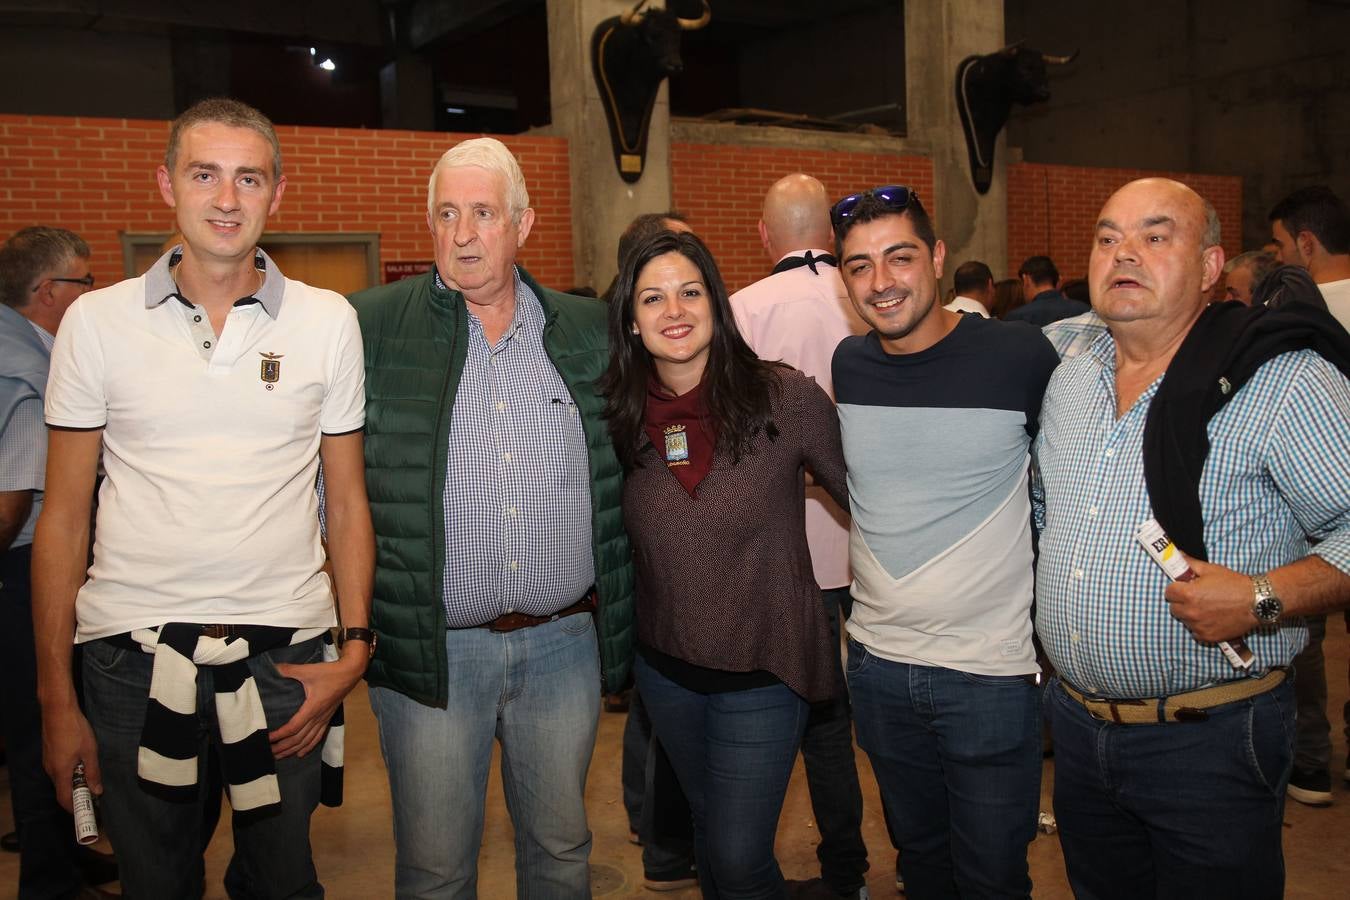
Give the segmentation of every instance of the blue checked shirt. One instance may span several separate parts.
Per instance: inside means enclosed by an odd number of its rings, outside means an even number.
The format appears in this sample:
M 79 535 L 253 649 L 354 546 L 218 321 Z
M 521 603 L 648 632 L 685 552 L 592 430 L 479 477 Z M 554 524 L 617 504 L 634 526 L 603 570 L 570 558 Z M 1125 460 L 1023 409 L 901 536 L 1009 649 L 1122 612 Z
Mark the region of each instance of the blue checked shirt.
M 1079 356 L 1060 365 L 1049 383 L 1033 450 L 1040 481 L 1033 490 L 1033 513 L 1041 533 L 1036 585 L 1036 629 L 1057 671 L 1082 691 L 1118 699 L 1165 696 L 1240 677 L 1215 646 L 1198 642 L 1170 613 L 1163 594 L 1169 579 L 1133 537 L 1138 525 L 1153 515 L 1144 483 L 1142 441 L 1146 413 L 1161 380 L 1155 381 L 1119 420 L 1115 414 L 1115 343 L 1106 332 Z M 1207 425 L 1211 448 L 1199 485 L 1205 538 L 1211 561 L 1243 573 L 1258 574 L 1309 555 L 1309 536 L 1321 540 L 1313 552 L 1341 571 L 1350 572 L 1350 381 L 1314 352 L 1300 351 L 1282 355 L 1265 364 Z M 1289 663 L 1307 641 L 1307 629 L 1296 621 L 1251 632 L 1246 639 L 1255 654 L 1252 676 Z
M 1042 332 L 1052 344 L 1063 360 L 1071 359 L 1086 350 L 1107 328 L 1106 324 L 1093 310 L 1083 314 L 1055 321 L 1042 327 Z
M 547 616 L 579 600 L 594 583 L 588 454 L 580 418 L 570 393 L 542 346 L 545 316 L 539 301 L 517 273 L 515 321 L 493 347 L 488 345 L 480 320 L 470 311 L 466 362 L 454 401 L 449 430 L 444 497 L 446 556 L 443 591 L 448 626 L 454 628 L 480 625 L 508 612 Z
M 29 516 L 11 543 L 11 547 L 18 548 L 32 543 L 36 522 L 42 508 L 47 439 L 41 398 L 34 398 L 20 402 L 0 433 L 0 491 L 32 491 L 33 495 Z M 35 323 L 29 323 L 50 356 L 54 342 L 54 336 Z

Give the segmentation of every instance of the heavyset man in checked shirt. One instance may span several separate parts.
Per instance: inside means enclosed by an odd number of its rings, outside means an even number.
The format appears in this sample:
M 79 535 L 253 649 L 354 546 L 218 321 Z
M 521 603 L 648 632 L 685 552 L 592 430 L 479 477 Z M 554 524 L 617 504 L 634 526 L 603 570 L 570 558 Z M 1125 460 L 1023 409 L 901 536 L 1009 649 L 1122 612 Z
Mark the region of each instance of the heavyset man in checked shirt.
M 1164 381 L 1193 350 L 1182 342 L 1202 318 L 1206 295 L 1224 264 L 1215 211 L 1179 182 L 1150 179 L 1127 184 L 1107 201 L 1097 224 L 1089 268 L 1093 307 L 1110 329 L 1056 371 L 1046 392 L 1035 452 L 1043 494 L 1033 510 L 1042 529 L 1036 589 L 1038 633 L 1060 676 L 1046 699 L 1056 742 L 1055 805 L 1070 883 L 1079 897 L 1215 896 L 1279 897 L 1284 881 L 1280 823 L 1292 756 L 1293 694 L 1284 670 L 1307 639 L 1302 617 L 1346 604 L 1350 584 L 1350 381 L 1323 357 L 1307 348 L 1270 356 L 1208 421 L 1209 452 L 1199 476 L 1198 496 L 1209 563 L 1191 558 L 1194 580 L 1172 583 L 1134 537 L 1137 526 L 1158 512 L 1145 484 L 1146 419 Z M 1246 671 L 1231 664 L 1214 642 L 1244 637 L 1255 657 Z

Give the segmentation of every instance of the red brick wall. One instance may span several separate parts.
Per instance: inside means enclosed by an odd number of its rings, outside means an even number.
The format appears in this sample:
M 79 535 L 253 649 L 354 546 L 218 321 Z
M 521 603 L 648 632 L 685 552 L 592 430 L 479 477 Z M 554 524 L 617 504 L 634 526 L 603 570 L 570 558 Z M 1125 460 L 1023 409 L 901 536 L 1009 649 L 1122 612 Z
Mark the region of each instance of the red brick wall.
M 674 208 L 684 214 L 715 255 L 730 292 L 766 276 L 771 266 L 760 241 L 757 228 L 765 193 L 776 180 L 792 172 L 805 171 L 820 179 L 832 198 L 860 187 L 900 183 L 916 188 L 932 213 L 933 173 L 931 161 L 925 157 L 791 148 L 673 142 L 671 148 L 672 190 Z
M 161 159 L 168 123 L 152 121 L 0 115 L 0 239 L 29 224 L 59 225 L 79 232 L 92 244 L 95 272 L 103 282 L 122 275 L 119 233 L 173 231 L 173 217 L 158 195 L 152 172 Z M 424 220 L 426 178 L 439 154 L 466 135 L 416 132 L 279 126 L 289 180 L 287 195 L 269 231 L 309 233 L 380 232 L 381 262 L 430 259 L 431 247 Z M 703 235 L 718 259 L 731 291 L 764 276 L 768 266 L 756 229 L 764 193 L 774 181 L 793 170 L 814 173 L 834 196 L 867 184 L 906 183 L 932 204 L 932 161 L 919 156 L 772 147 L 675 142 L 671 149 L 673 202 Z M 1146 174 L 1166 174 L 1192 185 L 1217 206 L 1228 254 L 1240 251 L 1241 178 L 1020 163 L 1008 166 L 1008 259 L 1012 270 L 1027 256 L 1049 252 L 1067 278 L 1084 274 L 1093 224 L 1104 200 L 1121 184 Z M 538 219 L 521 256 L 522 263 L 545 284 L 565 289 L 574 283 L 567 146 L 564 139 L 514 136 L 502 138 L 520 160 Z
M 1032 255 L 1050 255 L 1064 278 L 1085 277 L 1093 230 L 1103 203 L 1115 190 L 1133 179 L 1154 175 L 1169 177 L 1189 185 L 1213 204 L 1220 218 L 1224 250 L 1229 257 L 1241 252 L 1242 178 L 1235 176 L 1205 175 L 1124 169 L 1104 169 L 1016 162 L 1008 166 L 1008 253 L 1009 273 L 995 273 L 996 279 L 1013 275 L 1023 260 Z
M 160 198 L 153 171 L 162 160 L 168 123 L 156 121 L 0 115 L 0 240 L 28 224 L 63 226 L 79 233 L 92 245 L 94 272 L 104 284 L 122 276 L 120 232 L 167 232 L 175 229 L 173 215 Z M 379 232 L 381 262 L 431 259 L 433 250 L 425 222 L 426 183 L 435 161 L 450 146 L 469 135 L 382 130 L 278 126 L 289 186 L 278 214 L 269 221 L 268 231 L 310 233 Z M 512 136 L 501 138 L 519 158 L 537 217 L 535 227 L 519 259 L 543 284 L 565 288 L 573 284 L 570 184 L 565 139 Z

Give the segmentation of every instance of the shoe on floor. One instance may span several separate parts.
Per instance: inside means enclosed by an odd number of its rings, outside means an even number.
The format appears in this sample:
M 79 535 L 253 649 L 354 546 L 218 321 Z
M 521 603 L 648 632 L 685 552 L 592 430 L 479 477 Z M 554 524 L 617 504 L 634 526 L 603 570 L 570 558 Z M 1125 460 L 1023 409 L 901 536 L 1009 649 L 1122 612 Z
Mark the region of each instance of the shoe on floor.
M 21 850 L 17 832 L 11 831 L 0 836 L 0 850 L 11 853 L 17 853 Z
M 656 892 L 667 892 L 681 890 L 698 886 L 697 871 L 692 865 L 687 868 L 659 873 L 644 873 L 644 888 Z
M 1324 770 L 1319 771 L 1295 767 L 1292 771 L 1287 790 L 1290 797 L 1303 804 L 1316 807 L 1325 807 L 1332 805 L 1332 796 L 1330 790 L 1330 779 L 1328 773 Z

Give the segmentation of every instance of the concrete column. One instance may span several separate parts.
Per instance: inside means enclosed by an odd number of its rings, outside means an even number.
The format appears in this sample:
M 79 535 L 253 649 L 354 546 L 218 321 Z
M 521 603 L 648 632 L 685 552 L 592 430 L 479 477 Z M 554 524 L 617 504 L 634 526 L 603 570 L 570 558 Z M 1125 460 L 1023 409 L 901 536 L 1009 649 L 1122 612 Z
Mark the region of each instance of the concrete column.
M 631 8 L 634 0 L 547 0 L 551 96 L 551 133 L 569 139 L 574 260 L 577 282 L 605 290 L 615 273 L 618 236 L 637 214 L 669 210 L 671 203 L 670 144 L 668 84 L 663 82 L 653 111 L 646 161 L 641 179 L 631 186 L 620 178 L 611 149 L 608 128 L 590 63 L 590 46 L 593 29 L 602 20 Z
M 435 130 L 436 117 L 434 80 L 431 66 L 423 59 L 413 54 L 403 53 L 381 68 L 380 78 L 382 127 L 389 129 L 400 129 L 430 131 Z
M 989 265 L 997 280 L 1008 275 L 1007 242 L 1007 151 L 1005 135 L 1000 134 L 996 147 L 993 182 L 987 194 L 979 195 L 972 184 L 965 142 L 954 98 L 954 80 L 957 64 L 968 55 L 990 53 L 1004 45 L 1004 0 L 946 0 L 940 3 L 916 2 L 904 2 L 906 71 L 907 137 L 931 143 L 935 185 L 936 231 L 948 249 L 943 288 L 952 285 L 951 274 L 960 263 L 977 258 Z

